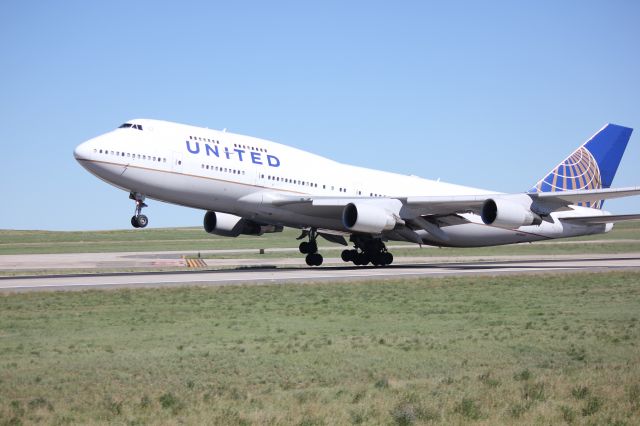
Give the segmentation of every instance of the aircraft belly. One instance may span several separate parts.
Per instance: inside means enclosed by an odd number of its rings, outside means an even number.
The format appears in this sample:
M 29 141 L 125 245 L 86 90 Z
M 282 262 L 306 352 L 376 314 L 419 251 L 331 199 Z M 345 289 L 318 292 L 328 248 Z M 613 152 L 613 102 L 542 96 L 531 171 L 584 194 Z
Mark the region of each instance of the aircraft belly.
M 282 225 L 296 228 L 311 227 L 336 230 L 339 231 L 347 231 L 342 224 L 341 217 L 316 215 L 308 215 L 286 209 L 278 208 L 266 205 L 257 206 L 241 206 L 239 214 L 245 217 L 251 217 L 257 220 L 261 220 L 270 223 Z
M 468 223 L 466 224 L 454 225 L 441 228 L 450 240 L 444 242 L 435 238 L 424 231 L 418 233 L 427 244 L 442 246 L 465 247 L 474 247 L 491 246 L 545 240 L 547 237 L 537 234 L 520 230 L 514 230 L 506 229 L 474 223 Z

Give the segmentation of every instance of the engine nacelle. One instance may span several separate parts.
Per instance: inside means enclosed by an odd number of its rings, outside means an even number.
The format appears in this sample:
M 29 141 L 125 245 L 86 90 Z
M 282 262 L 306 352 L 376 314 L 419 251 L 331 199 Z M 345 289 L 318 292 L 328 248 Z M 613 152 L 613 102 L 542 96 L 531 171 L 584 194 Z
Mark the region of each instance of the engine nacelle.
M 481 216 L 482 220 L 485 224 L 503 228 L 513 229 L 522 226 L 535 225 L 539 225 L 542 221 L 541 217 L 524 205 L 520 203 L 505 199 L 487 199 L 483 204 L 481 211 Z
M 282 232 L 283 228 L 282 226 L 260 224 L 251 220 L 242 218 L 234 215 L 212 211 L 208 211 L 204 217 L 204 228 L 207 233 L 228 237 L 236 237 L 240 235 L 261 235 L 265 233 Z
M 350 203 L 344 207 L 342 215 L 342 223 L 348 230 L 366 233 L 378 233 L 385 231 L 391 230 L 396 226 L 397 221 L 393 214 L 387 210 L 376 205 L 363 203 L 358 204 Z

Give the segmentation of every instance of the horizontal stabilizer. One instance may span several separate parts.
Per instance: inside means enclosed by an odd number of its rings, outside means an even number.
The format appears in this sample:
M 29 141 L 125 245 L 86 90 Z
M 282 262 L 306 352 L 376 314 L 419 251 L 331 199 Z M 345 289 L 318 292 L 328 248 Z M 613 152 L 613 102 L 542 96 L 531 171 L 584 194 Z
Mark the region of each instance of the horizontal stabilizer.
M 601 200 L 640 195 L 640 187 L 627 187 L 625 188 L 613 188 L 586 190 L 575 190 L 552 192 L 529 193 L 528 195 L 533 199 L 543 201 L 556 202 L 568 205 L 580 202 L 591 201 L 593 202 Z
M 629 214 L 625 215 L 603 215 L 595 216 L 573 217 L 560 218 L 561 221 L 575 223 L 586 224 L 604 224 L 617 222 L 624 221 L 636 220 L 640 220 L 640 214 Z

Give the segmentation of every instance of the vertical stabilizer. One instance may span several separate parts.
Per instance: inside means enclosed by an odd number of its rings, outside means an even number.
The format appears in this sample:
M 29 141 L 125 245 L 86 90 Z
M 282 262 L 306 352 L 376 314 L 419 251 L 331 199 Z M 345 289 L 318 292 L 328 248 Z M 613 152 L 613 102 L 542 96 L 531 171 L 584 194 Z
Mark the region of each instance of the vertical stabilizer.
M 613 124 L 607 124 L 538 182 L 529 192 L 553 192 L 569 190 L 609 188 L 610 187 L 631 135 L 633 129 Z M 602 208 L 603 200 L 595 202 L 579 202 L 575 204 L 588 207 Z

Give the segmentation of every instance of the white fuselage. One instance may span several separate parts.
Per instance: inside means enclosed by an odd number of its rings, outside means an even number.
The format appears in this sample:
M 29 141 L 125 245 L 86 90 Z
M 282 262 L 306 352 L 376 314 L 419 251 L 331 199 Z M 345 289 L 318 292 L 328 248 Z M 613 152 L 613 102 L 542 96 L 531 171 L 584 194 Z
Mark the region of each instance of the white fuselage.
M 393 197 L 496 194 L 495 192 L 343 164 L 292 147 L 261 139 L 198 127 L 147 119 L 130 121 L 141 128 L 120 128 L 87 141 L 76 148 L 75 155 L 82 166 L 101 179 L 128 192 L 143 194 L 149 198 L 199 209 L 229 213 L 265 223 L 300 228 L 316 228 L 347 232 L 340 217 L 316 211 L 312 214 L 303 208 L 281 207 L 263 201 L 273 195 L 281 194 L 355 198 L 362 197 Z M 544 222 L 540 225 L 508 229 L 484 225 L 479 216 L 470 213 L 462 215 L 471 222 L 441 228 L 449 238 L 446 244 L 434 239 L 425 231 L 418 231 L 425 244 L 461 246 L 485 246 L 607 232 L 612 225 L 572 225 L 557 220 Z M 552 213 L 552 217 L 602 214 L 600 210 L 574 206 L 571 210 Z

